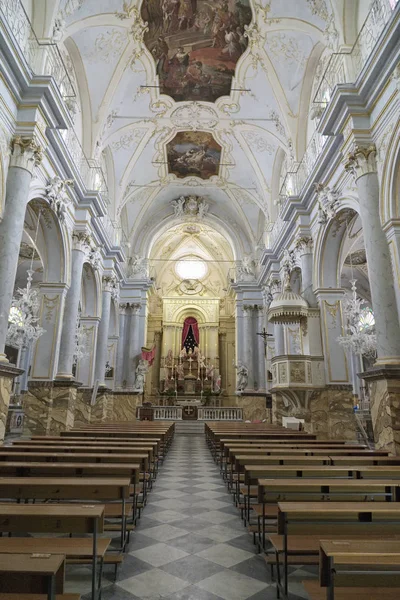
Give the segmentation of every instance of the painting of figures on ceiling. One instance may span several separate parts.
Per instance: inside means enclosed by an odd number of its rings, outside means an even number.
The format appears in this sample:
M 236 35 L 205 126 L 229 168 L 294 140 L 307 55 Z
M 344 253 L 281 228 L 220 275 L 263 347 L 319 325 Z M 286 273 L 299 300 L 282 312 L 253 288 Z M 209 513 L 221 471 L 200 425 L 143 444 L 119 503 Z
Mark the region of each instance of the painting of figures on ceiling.
M 179 178 L 184 178 L 190 176 L 196 176 L 206 180 L 215 175 L 218 175 L 222 149 L 211 134 L 206 132 L 179 132 L 172 141 L 167 144 L 167 156 L 169 173 L 175 174 Z
M 248 41 L 245 35 L 245 27 L 251 23 L 252 11 L 248 0 L 144 0 L 141 15 L 149 27 L 143 40 L 155 60 L 161 93 L 169 95 L 176 101 L 205 101 L 214 102 L 219 97 L 230 94 L 232 80 L 238 60 L 246 50 Z

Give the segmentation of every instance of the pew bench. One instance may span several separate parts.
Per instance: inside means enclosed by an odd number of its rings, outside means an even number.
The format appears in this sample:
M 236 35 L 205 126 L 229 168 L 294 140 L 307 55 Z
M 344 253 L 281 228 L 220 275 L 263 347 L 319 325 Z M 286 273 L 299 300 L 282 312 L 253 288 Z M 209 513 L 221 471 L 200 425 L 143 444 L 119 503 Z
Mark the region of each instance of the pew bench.
M 73 557 L 82 557 L 86 560 L 90 560 L 87 554 L 88 539 L 92 544 L 91 560 L 92 572 L 92 579 L 91 592 L 92 600 L 96 600 L 100 597 L 102 564 L 101 551 L 105 551 L 111 541 L 101 542 L 99 536 L 104 533 L 104 506 L 100 505 L 56 504 L 0 504 L 0 532 L 10 535 L 15 534 L 51 534 L 55 535 L 68 534 L 90 535 L 90 538 L 74 538 Z M 70 543 L 66 538 L 57 538 L 53 537 L 48 539 L 50 545 L 56 541 L 59 553 L 63 548 L 63 542 Z M 9 542 L 8 538 L 4 538 L 4 543 Z M 98 574 L 98 564 L 100 564 L 100 569 Z M 40 540 L 47 540 L 43 536 Z M 25 538 L 16 538 L 20 540 Z
M 381 591 L 388 592 L 394 598 L 395 591 L 400 598 L 400 541 L 382 540 L 374 541 L 372 545 L 369 540 L 321 540 L 320 545 L 319 581 L 304 582 L 306 590 L 309 586 L 311 600 L 320 598 L 331 600 L 361 598 L 360 593 L 363 593 L 363 598 L 372 598 L 377 595 L 381 596 Z
M 46 596 L 47 600 L 55 600 L 56 593 L 63 594 L 65 571 L 65 556 L 59 553 L 42 555 L 32 554 L 18 554 L 10 553 L 0 554 L 0 592 L 29 593 L 33 591 L 38 591 Z
M 268 536 L 275 554 L 277 569 L 277 587 L 287 598 L 288 588 L 288 575 L 289 557 L 298 558 L 298 564 L 303 564 L 304 556 L 314 556 L 317 562 L 319 556 L 321 540 L 357 540 L 362 539 L 370 541 L 375 540 L 389 539 L 400 540 L 400 503 L 391 502 L 278 502 L 278 533 Z M 281 582 L 280 565 L 280 558 L 283 554 L 283 586 Z
M 128 503 L 130 491 L 130 479 L 104 478 L 64 478 L 18 477 L 0 477 L 0 500 L 15 500 L 76 501 L 101 502 L 105 507 L 105 518 L 119 518 L 121 522 L 119 528 L 121 539 L 121 551 L 125 550 L 127 540 L 126 527 L 126 519 L 133 509 Z

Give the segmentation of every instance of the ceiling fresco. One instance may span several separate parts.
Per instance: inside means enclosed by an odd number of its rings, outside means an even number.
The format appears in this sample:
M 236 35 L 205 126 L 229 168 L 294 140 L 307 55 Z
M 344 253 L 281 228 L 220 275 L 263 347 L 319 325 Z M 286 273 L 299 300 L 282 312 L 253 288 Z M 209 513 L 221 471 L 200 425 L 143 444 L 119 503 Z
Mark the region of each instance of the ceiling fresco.
M 220 96 L 229 96 L 237 62 L 247 48 L 248 40 L 245 36 L 245 27 L 251 25 L 252 13 L 248 0 L 213 0 L 209 2 L 205 0 L 144 0 L 141 13 L 143 19 L 147 24 L 148 30 L 145 34 L 144 42 L 156 62 L 156 67 L 161 93 L 169 95 L 176 101 L 193 101 L 197 100 L 215 102 Z
M 213 176 L 218 175 L 221 158 L 222 149 L 211 134 L 206 132 L 179 132 L 167 146 L 168 169 L 170 173 L 175 175 L 179 178 L 184 178 L 190 176 L 196 176 L 206 180 Z

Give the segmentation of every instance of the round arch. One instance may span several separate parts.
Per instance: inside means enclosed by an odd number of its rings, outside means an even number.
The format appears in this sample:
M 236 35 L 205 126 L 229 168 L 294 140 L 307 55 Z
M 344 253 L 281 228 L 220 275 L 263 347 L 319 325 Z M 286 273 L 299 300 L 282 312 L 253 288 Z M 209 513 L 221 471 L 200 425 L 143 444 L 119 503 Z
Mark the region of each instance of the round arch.
M 340 276 L 341 258 L 343 251 L 343 245 L 346 235 L 347 216 L 349 211 L 359 214 L 359 210 L 358 201 L 354 198 L 346 197 L 340 199 L 340 209 L 337 214 L 335 219 L 331 219 L 326 225 L 319 230 L 318 235 L 315 241 L 314 258 L 314 274 L 315 288 L 330 288 L 335 289 L 340 288 Z
M 400 120 L 394 127 L 385 153 L 386 157 L 382 170 L 380 198 L 380 210 L 382 222 L 384 223 L 391 219 L 398 218 L 400 214 L 400 201 L 399 197 L 400 191 Z

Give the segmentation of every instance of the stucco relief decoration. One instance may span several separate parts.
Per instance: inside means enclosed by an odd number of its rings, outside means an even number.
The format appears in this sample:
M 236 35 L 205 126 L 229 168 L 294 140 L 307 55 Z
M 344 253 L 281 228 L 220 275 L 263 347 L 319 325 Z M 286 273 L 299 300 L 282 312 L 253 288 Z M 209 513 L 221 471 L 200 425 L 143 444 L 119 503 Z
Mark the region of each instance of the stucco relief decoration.
M 67 187 L 73 186 L 74 183 L 72 179 L 63 180 L 58 176 L 49 179 L 45 188 L 46 196 L 50 206 L 57 216 L 60 222 L 65 223 L 67 208 L 70 205 L 71 201 L 67 193 Z
M 169 95 L 176 101 L 194 101 L 199 100 L 214 102 L 221 96 L 229 96 L 237 62 L 246 49 L 248 41 L 245 35 L 245 28 L 251 23 L 252 13 L 249 0 L 217 0 L 213 2 L 202 0 L 144 0 L 141 11 L 141 18 L 149 24 L 144 36 L 144 42 L 155 61 L 161 93 Z
M 218 116 L 214 109 L 208 106 L 205 106 L 196 102 L 194 102 L 189 104 L 181 106 L 174 111 L 171 115 L 171 121 L 176 127 L 189 129 L 193 130 L 214 128 L 218 123 Z
M 335 217 L 340 206 L 339 197 L 339 192 L 335 189 L 320 183 L 314 183 L 319 206 L 318 215 L 318 223 L 322 225 L 326 224 Z
M 148 271 L 147 262 L 145 258 L 137 254 L 133 254 L 128 260 L 128 274 L 127 272 L 128 277 L 145 278 L 148 276 Z
M 219 168 L 221 160 L 222 148 L 210 133 L 204 132 L 179 132 L 167 145 L 167 157 L 169 174 L 174 174 L 177 178 L 196 177 L 206 180 L 219 174 Z
M 91 246 L 89 250 L 88 251 L 87 262 L 91 265 L 94 270 L 98 270 L 101 268 L 102 264 L 102 256 L 100 250 L 95 246 Z
M 201 295 L 205 292 L 203 284 L 199 280 L 193 279 L 186 279 L 181 282 L 178 287 L 177 290 L 180 295 Z
M 175 217 L 182 219 L 197 220 L 202 220 L 207 214 L 209 209 L 209 205 L 204 198 L 192 195 L 186 197 L 182 195 L 171 203 L 174 211 Z
M 297 362 L 291 362 L 290 365 L 290 376 L 291 382 L 296 383 L 305 383 L 306 379 L 305 378 L 305 363 L 295 361 Z
M 252 256 L 245 255 L 239 263 L 236 268 L 236 278 L 238 282 L 254 280 L 255 278 L 255 262 Z

